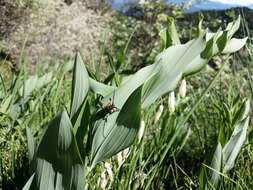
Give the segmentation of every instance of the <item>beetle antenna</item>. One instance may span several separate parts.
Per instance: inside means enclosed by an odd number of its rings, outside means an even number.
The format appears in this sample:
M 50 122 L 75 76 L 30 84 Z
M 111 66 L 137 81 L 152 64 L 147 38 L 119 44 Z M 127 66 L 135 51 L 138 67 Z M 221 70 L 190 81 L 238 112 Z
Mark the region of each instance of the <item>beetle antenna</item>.
M 113 92 L 113 99 L 112 104 L 114 104 L 115 93 L 115 89 Z

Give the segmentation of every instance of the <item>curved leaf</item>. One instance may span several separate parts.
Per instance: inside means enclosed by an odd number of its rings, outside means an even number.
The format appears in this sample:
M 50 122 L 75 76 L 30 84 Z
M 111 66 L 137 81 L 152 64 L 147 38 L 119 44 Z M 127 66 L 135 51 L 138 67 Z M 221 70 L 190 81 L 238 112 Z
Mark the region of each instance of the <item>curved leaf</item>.
M 201 54 L 201 57 L 205 59 L 209 59 L 218 54 L 219 53 L 232 53 L 237 51 L 245 45 L 246 41 L 246 39 L 232 39 L 232 37 L 239 28 L 240 24 L 240 15 L 237 20 L 234 22 L 229 23 L 225 31 L 219 31 L 215 33 L 207 33 L 206 37 L 207 41 L 207 45 L 205 49 Z
M 103 83 L 98 82 L 95 80 L 91 78 L 89 78 L 90 83 L 90 87 L 92 91 L 103 96 L 104 97 L 111 93 L 115 90 L 115 87 L 103 84 Z
M 28 147 L 28 155 L 30 165 L 31 163 L 34 158 L 35 150 L 35 146 L 34 139 L 31 132 L 29 128 L 26 128 L 27 141 Z
M 219 180 L 220 176 L 219 174 L 221 170 L 222 162 L 222 147 L 220 143 L 219 142 L 216 148 L 215 153 L 214 153 L 211 165 L 212 170 L 210 172 L 211 181 L 210 181 L 213 187 L 217 187 Z M 206 189 L 208 189 L 207 187 Z
M 86 69 L 80 54 L 78 53 L 77 53 L 75 58 L 74 69 L 72 85 L 72 91 L 71 108 L 70 115 L 71 119 L 76 115 L 78 114 L 81 108 L 89 89 L 89 80 L 88 73 Z
M 177 32 L 174 20 L 172 17 L 168 17 L 167 20 L 168 18 L 168 28 L 167 28 L 163 30 L 159 33 L 161 44 L 161 48 L 162 50 L 167 48 L 173 45 L 176 45 L 181 43 Z
M 247 130 L 249 125 L 249 117 L 248 117 L 245 119 L 236 126 L 230 139 L 223 149 L 223 159 L 224 167 L 223 171 L 226 172 L 233 168 L 234 164 L 235 161 L 246 139 Z
M 197 39 L 193 40 L 183 45 L 172 46 L 167 49 L 157 56 L 157 64 L 160 65 L 156 80 L 151 83 L 153 84 L 145 84 L 144 89 L 143 106 L 144 108 L 150 105 L 158 98 L 162 95 L 174 89 L 182 76 L 197 71 L 204 66 L 208 62 L 200 57 L 200 53 L 204 50 L 205 45 L 205 41 L 202 36 Z
M 133 143 L 135 138 L 137 134 L 140 123 L 141 109 L 141 86 L 133 92 L 122 107 L 119 113 L 113 113 L 110 118 L 109 116 L 106 122 L 103 118 L 95 122 L 94 127 L 94 132 L 93 137 L 91 154 L 92 162 L 92 168 L 97 163 L 116 154 L 122 150 L 128 147 Z
M 228 42 L 222 52 L 223 53 L 225 54 L 232 53 L 241 49 L 246 43 L 248 38 L 247 37 L 242 39 L 233 38 Z
M 33 190 L 36 189 L 40 190 L 51 189 L 63 190 L 67 189 L 84 190 L 84 169 L 82 161 L 78 150 L 76 141 L 74 135 L 72 131 L 72 124 L 65 110 L 60 114 L 51 122 L 46 130 L 44 135 L 38 147 L 36 158 L 34 179 L 29 189 Z

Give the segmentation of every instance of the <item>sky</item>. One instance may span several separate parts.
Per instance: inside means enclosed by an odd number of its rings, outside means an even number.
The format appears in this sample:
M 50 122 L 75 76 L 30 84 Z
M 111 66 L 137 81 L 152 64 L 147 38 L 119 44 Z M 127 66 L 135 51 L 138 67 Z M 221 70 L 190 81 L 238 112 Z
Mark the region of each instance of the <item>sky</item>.
M 188 2 L 192 2 L 192 7 L 188 10 L 185 11 L 190 12 L 194 12 L 200 10 L 208 10 L 217 9 L 215 10 L 228 9 L 234 7 L 247 7 L 253 9 L 253 0 L 168 0 L 166 1 L 178 4 L 176 3 Z
M 235 5 L 235 4 L 243 6 L 246 6 L 253 5 L 253 0 L 195 0 L 196 1 L 201 2 L 199 3 L 203 2 L 201 3 L 208 2 L 220 3 L 225 4 L 231 4 Z M 178 3 L 193 1 L 191 2 L 195 1 L 194 0 L 168 0 L 169 2 Z
M 234 7 L 247 7 L 253 9 L 253 0 L 167 0 L 168 2 L 177 3 L 188 2 L 192 2 L 192 7 L 188 10 L 185 11 L 188 12 L 194 12 L 200 10 L 208 10 L 217 9 L 215 10 L 228 9 Z M 138 2 L 138 0 L 114 0 L 114 3 L 112 4 L 113 8 L 117 8 L 115 9 L 122 7 L 123 4 L 127 2 Z M 195 2 L 197 3 L 194 3 Z
M 253 0 L 209 0 L 207 1 L 225 4 L 235 5 L 244 6 L 252 6 L 253 4 Z
M 247 7 L 253 9 L 253 0 L 205 0 L 198 3 L 192 5 L 192 7 L 186 12 L 194 12 L 200 10 L 211 10 L 215 9 L 217 10 L 228 9 L 234 7 Z

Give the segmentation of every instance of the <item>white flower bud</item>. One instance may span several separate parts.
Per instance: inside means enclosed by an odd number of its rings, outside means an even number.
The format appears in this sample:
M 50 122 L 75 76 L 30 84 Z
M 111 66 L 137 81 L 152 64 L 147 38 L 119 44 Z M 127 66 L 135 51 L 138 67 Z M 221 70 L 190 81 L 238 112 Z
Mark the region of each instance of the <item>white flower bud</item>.
M 119 152 L 116 156 L 116 157 L 118 165 L 119 168 L 123 163 L 123 155 L 122 157 L 123 151 Z
M 162 114 L 164 107 L 163 105 L 160 105 L 158 110 L 155 115 L 155 119 L 154 121 L 156 124 L 159 120 Z
M 120 152 L 116 155 L 117 163 L 118 163 L 118 167 L 119 167 L 123 164 L 125 160 L 128 156 L 130 153 L 130 148 L 129 147 L 125 149 Z
M 170 112 L 174 112 L 175 110 L 176 103 L 175 94 L 173 90 L 171 93 L 170 91 L 168 102 L 168 104 Z
M 138 142 L 139 144 L 143 136 L 145 129 L 145 122 L 142 120 L 140 124 L 140 127 L 138 133 Z
M 179 93 L 180 97 L 185 98 L 186 94 L 186 89 L 187 91 L 186 85 L 186 81 L 187 80 L 183 79 L 179 88 Z
M 105 162 L 105 167 L 108 174 L 110 180 L 113 181 L 113 173 L 111 164 L 107 162 Z
M 130 153 L 130 148 L 129 147 L 127 148 L 122 151 L 122 156 L 124 161 L 126 158 L 127 158 Z
M 106 173 L 105 172 L 107 171 L 103 171 L 99 179 L 99 186 L 104 190 L 106 189 L 107 184 L 108 180 L 106 178 Z

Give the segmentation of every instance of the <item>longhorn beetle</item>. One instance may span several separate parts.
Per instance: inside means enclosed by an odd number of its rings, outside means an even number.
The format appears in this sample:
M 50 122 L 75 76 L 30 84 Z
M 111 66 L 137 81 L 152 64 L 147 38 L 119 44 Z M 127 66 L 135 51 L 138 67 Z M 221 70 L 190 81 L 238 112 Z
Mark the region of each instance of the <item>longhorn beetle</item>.
M 115 112 L 117 112 L 121 110 L 114 105 L 115 90 L 113 94 L 113 99 L 109 98 L 109 102 L 104 106 L 100 106 L 103 108 L 96 114 L 99 116 L 100 119 L 102 116 L 103 120 L 107 121 L 108 116 L 114 113 Z

